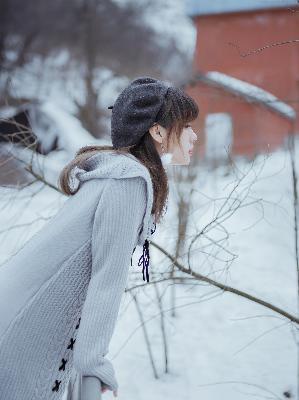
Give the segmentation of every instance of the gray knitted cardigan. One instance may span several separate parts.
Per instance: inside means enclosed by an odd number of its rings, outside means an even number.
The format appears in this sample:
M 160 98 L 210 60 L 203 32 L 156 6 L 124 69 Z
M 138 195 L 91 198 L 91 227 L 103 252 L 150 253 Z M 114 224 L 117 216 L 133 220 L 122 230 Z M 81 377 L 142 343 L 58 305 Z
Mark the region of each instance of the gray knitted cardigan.
M 151 211 L 153 202 L 153 188 L 149 171 L 133 155 L 122 155 L 109 152 L 101 152 L 88 159 L 83 168 L 76 167 L 74 173 L 80 185 L 79 191 L 68 199 L 55 216 L 0 268 L 0 400 L 48 400 L 61 399 L 73 371 L 86 376 L 96 376 L 112 390 L 118 389 L 118 384 L 112 363 L 106 357 L 116 322 L 121 300 L 127 281 L 132 255 L 137 245 L 143 245 L 143 253 L 139 260 L 148 263 L 148 239 L 156 227 Z

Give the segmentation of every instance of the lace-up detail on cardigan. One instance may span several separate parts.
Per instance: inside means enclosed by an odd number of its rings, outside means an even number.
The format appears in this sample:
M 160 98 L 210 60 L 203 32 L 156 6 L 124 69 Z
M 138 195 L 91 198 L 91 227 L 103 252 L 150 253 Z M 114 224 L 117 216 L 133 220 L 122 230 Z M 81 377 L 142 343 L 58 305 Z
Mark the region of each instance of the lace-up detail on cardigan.
M 146 275 L 146 281 L 149 282 L 149 272 L 148 270 L 150 257 L 149 248 L 149 243 L 148 239 L 145 239 L 143 246 L 143 252 L 139 259 L 138 264 L 138 266 L 143 265 L 142 273 L 143 275 L 143 279 L 145 282 L 145 273 Z M 155 232 L 156 228 L 156 224 L 157 223 L 153 222 L 153 228 L 151 228 L 151 235 Z M 136 248 L 137 247 L 135 247 L 132 253 L 132 256 Z M 131 258 L 131 267 L 132 265 L 132 257 Z

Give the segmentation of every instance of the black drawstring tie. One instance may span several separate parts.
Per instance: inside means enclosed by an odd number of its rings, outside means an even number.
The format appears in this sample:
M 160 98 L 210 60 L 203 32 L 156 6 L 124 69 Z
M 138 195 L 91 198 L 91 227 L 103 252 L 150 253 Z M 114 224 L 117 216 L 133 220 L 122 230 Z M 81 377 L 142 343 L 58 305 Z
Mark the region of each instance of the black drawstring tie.
M 143 253 L 139 259 L 138 266 L 140 266 L 142 262 L 143 266 L 143 270 L 142 271 L 143 275 L 143 279 L 145 282 L 144 271 L 145 269 L 146 271 L 146 279 L 148 283 L 149 281 L 149 274 L 148 269 L 150 256 L 149 253 L 149 243 L 147 239 L 146 239 L 143 245 Z
M 146 271 L 146 279 L 148 283 L 149 281 L 149 271 L 148 273 L 149 261 L 150 257 L 149 250 L 149 243 L 147 239 L 146 239 L 143 245 L 143 253 L 139 259 L 138 264 L 139 267 L 142 263 L 143 265 L 143 271 L 142 269 L 143 277 L 144 282 L 145 280 L 145 276 L 144 271 Z M 154 229 L 151 229 L 151 234 L 153 234 L 155 232 L 156 228 L 156 223 L 154 223 Z M 132 265 L 132 257 L 136 247 L 135 247 L 132 253 L 131 260 L 131 267 Z

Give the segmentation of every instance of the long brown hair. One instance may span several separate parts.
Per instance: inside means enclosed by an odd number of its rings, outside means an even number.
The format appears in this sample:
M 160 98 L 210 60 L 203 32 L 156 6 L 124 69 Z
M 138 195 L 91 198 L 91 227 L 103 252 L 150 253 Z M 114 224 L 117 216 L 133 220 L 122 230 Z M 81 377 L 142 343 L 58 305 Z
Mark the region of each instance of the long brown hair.
M 80 148 L 77 152 L 74 159 L 72 160 L 64 167 L 59 176 L 58 183 L 63 193 L 67 195 L 74 195 L 78 190 L 80 186 L 73 190 L 70 185 L 71 173 L 76 166 L 81 167 L 85 162 L 89 158 L 100 151 L 113 151 L 119 154 L 125 154 L 130 153 L 136 157 L 140 162 L 148 168 L 151 178 L 153 186 L 154 198 L 152 212 L 155 216 L 155 222 L 159 223 L 164 214 L 167 202 L 169 192 L 168 179 L 166 172 L 162 164 L 161 158 L 156 148 L 152 137 L 147 130 L 138 143 L 131 146 L 118 148 L 116 149 L 112 146 L 107 145 L 103 146 L 91 145 Z M 165 100 L 156 118 L 155 122 L 167 129 L 166 150 L 167 152 L 170 140 L 173 140 L 180 144 L 180 137 L 183 129 L 186 124 L 196 119 L 199 113 L 198 107 L 195 101 L 186 93 L 182 89 L 175 87 L 170 87 L 165 97 Z

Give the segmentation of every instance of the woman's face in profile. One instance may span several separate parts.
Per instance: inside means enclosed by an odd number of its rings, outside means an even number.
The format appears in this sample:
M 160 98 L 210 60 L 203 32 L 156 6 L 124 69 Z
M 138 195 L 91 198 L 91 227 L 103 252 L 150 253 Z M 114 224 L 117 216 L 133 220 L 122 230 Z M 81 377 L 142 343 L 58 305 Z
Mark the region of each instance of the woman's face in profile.
M 167 129 L 160 125 L 156 123 L 149 129 L 149 131 L 154 140 L 155 145 L 158 152 L 161 158 L 163 157 L 166 164 L 175 165 L 188 165 L 191 159 L 194 143 L 197 139 L 197 134 L 193 130 L 190 124 L 186 124 L 182 131 L 179 143 L 174 133 L 171 137 L 170 135 L 168 149 L 166 144 L 167 142 Z M 161 150 L 163 145 L 164 150 L 165 151 Z
M 180 145 L 178 142 L 174 134 L 171 138 L 170 136 L 168 148 L 167 150 L 166 143 L 166 138 L 167 130 L 159 124 L 155 124 L 155 126 L 151 132 L 155 140 L 155 144 L 158 151 L 161 157 L 165 157 L 165 163 L 172 165 L 189 165 L 192 155 L 192 150 L 194 146 L 194 142 L 198 139 L 197 135 L 193 130 L 190 124 L 186 124 L 182 131 L 180 138 Z M 161 141 L 165 150 L 164 156 L 161 147 Z M 161 135 L 160 137 L 159 132 Z
M 186 124 L 182 131 L 180 138 L 180 147 L 177 142 L 173 143 L 169 146 L 169 152 L 172 153 L 172 157 L 171 164 L 174 165 L 189 165 L 192 155 L 192 151 L 194 146 L 194 142 L 198 139 L 197 134 L 193 130 L 190 124 Z

